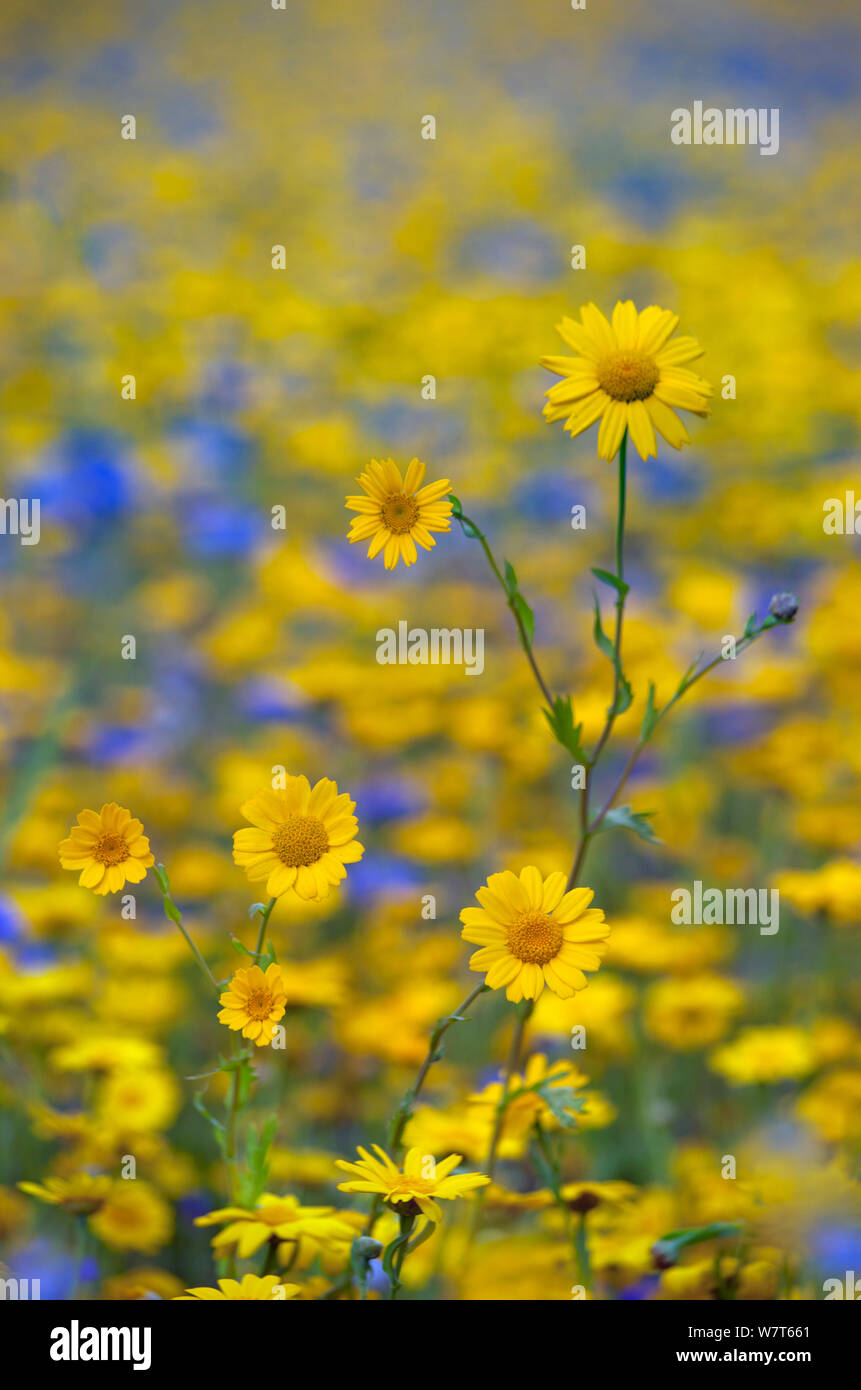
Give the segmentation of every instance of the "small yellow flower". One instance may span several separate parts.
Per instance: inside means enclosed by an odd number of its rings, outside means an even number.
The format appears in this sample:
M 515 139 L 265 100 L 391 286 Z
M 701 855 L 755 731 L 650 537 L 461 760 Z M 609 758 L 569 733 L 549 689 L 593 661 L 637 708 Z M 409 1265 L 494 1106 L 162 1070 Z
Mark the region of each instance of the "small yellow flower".
M 352 812 L 356 805 L 347 794 L 338 794 L 337 784 L 325 777 L 312 787 L 305 776 L 287 776 L 285 788 L 275 790 L 264 789 L 241 806 L 241 812 L 254 828 L 242 828 L 234 834 L 233 860 L 245 869 L 250 882 L 266 880 L 266 891 L 274 898 L 291 891 L 302 899 L 313 900 L 327 897 L 331 888 L 346 877 L 345 864 L 358 862 L 365 851 L 355 838 L 359 826 Z
M 279 965 L 271 963 L 264 973 L 258 965 L 236 971 L 226 991 L 220 995 L 219 1002 L 224 1006 L 218 1015 L 219 1021 L 234 1031 L 241 1030 L 242 1036 L 253 1041 L 257 1047 L 271 1045 L 277 1024 L 284 1014 L 286 1005 L 286 990 Z
M 257 1207 L 249 1210 L 239 1207 L 229 1207 L 211 1212 L 194 1220 L 197 1226 L 228 1223 L 212 1240 L 213 1251 L 219 1256 L 234 1248 L 239 1259 L 247 1259 L 269 1240 L 274 1239 L 287 1243 L 309 1239 L 320 1247 L 333 1246 L 337 1248 L 351 1242 L 355 1233 L 354 1228 L 339 1218 L 334 1207 L 302 1207 L 295 1196 L 278 1197 L 272 1194 L 263 1194 Z
M 368 558 L 372 558 L 383 550 L 385 569 L 394 569 L 401 558 L 407 566 L 417 561 L 416 542 L 428 551 L 436 544 L 431 532 L 444 532 L 450 530 L 451 503 L 446 499 L 452 483 L 447 478 L 422 486 L 427 466 L 416 458 L 410 462 L 404 478 L 392 459 L 380 462 L 372 459 L 367 470 L 357 479 L 365 495 L 347 496 L 345 506 L 359 514 L 351 523 L 348 539 L 351 543 L 369 540 Z
M 455 1153 L 438 1163 L 418 1147 L 407 1151 L 402 1171 L 379 1146 L 373 1145 L 377 1158 L 373 1157 L 362 1147 L 357 1148 L 361 1161 L 353 1163 L 338 1159 L 336 1165 L 353 1176 L 350 1181 L 338 1183 L 339 1190 L 380 1194 L 394 1211 L 414 1215 L 422 1214 L 435 1224 L 441 1220 L 442 1212 L 435 1199 L 457 1199 L 478 1188 L 488 1184 L 489 1178 L 478 1173 L 452 1174 L 463 1156 Z
M 509 870 L 489 876 L 486 886 L 476 892 L 480 908 L 465 908 L 460 915 L 463 939 L 483 947 L 470 958 L 470 970 L 487 973 L 486 984 L 492 989 L 505 988 L 508 1000 L 538 999 L 546 984 L 560 998 L 570 998 L 587 984 L 583 970 L 597 971 L 610 928 L 604 924 L 604 911 L 588 907 L 594 895 L 590 888 L 576 888 L 566 893 L 566 875 L 556 871 L 545 880 L 536 866 L 523 868 L 518 876 Z
M 120 1180 L 113 1184 L 102 1206 L 91 1218 L 89 1224 L 94 1233 L 103 1243 L 116 1250 L 155 1251 L 168 1243 L 173 1235 L 174 1222 L 172 1209 L 161 1195 L 146 1182 L 139 1179 L 134 1181 Z
M 672 409 L 683 409 L 702 417 L 709 414 L 708 398 L 713 394 L 712 385 L 684 366 L 704 353 L 695 338 L 685 336 L 669 342 L 680 320 L 677 315 L 653 305 L 638 313 L 632 301 L 616 302 L 611 324 L 593 303 L 582 307 L 580 324 L 565 316 L 556 330 L 577 356 L 545 356 L 539 363 L 564 379 L 545 392 L 548 399 L 543 412 L 548 422 L 566 418 L 565 427 L 574 437 L 601 419 L 597 448 L 599 457 L 609 460 L 618 452 L 626 428 L 642 459 L 657 455 L 655 430 L 676 450 L 690 442 L 689 434 Z
M 78 824 L 71 828 L 69 837 L 60 843 L 59 850 L 61 867 L 79 872 L 79 886 L 91 888 L 99 895 L 120 891 L 126 883 L 137 884 L 145 878 L 147 869 L 153 865 L 154 859 L 140 821 L 132 818 L 130 812 L 112 801 L 103 805 L 100 812 L 85 809 L 77 815 Z
M 82 1172 L 69 1178 L 47 1177 L 43 1185 L 30 1182 L 18 1182 L 19 1189 L 45 1203 L 58 1206 L 69 1215 L 90 1216 L 102 1207 L 112 1186 L 112 1179 L 106 1176 L 95 1176 Z
M 816 1059 L 814 1047 L 806 1031 L 790 1026 L 764 1026 L 746 1028 L 736 1038 L 716 1050 L 710 1057 L 711 1068 L 725 1077 L 730 1084 L 737 1085 L 760 1083 L 775 1083 L 805 1076 L 816 1067 Z
M 177 1296 L 173 1301 L 284 1301 L 296 1298 L 300 1291 L 300 1286 L 296 1284 L 284 1283 L 275 1275 L 260 1277 L 247 1273 L 240 1282 L 234 1279 L 225 1278 L 218 1280 L 218 1288 L 205 1287 L 189 1288 L 184 1295 Z

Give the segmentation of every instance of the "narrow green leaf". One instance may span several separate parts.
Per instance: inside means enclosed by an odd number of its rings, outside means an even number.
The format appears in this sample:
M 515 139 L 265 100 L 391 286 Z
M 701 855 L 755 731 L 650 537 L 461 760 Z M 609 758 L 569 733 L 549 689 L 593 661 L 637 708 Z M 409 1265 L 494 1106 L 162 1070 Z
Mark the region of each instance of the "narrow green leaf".
M 614 588 L 618 594 L 622 597 L 626 596 L 630 589 L 629 585 L 612 573 L 602 568 L 592 567 L 591 571 L 595 577 Z
M 518 591 L 512 596 L 512 602 L 515 610 L 520 618 L 524 628 L 528 645 L 532 646 L 534 638 L 535 624 L 534 615 L 528 603 Z
M 629 830 L 643 840 L 654 845 L 662 844 L 648 822 L 655 812 L 634 812 L 629 804 L 609 810 L 598 829 L 602 831 L 608 829 L 621 828 Z
M 615 650 L 613 644 L 602 628 L 600 609 L 597 595 L 593 595 L 595 615 L 593 633 L 596 644 L 605 656 L 615 665 Z

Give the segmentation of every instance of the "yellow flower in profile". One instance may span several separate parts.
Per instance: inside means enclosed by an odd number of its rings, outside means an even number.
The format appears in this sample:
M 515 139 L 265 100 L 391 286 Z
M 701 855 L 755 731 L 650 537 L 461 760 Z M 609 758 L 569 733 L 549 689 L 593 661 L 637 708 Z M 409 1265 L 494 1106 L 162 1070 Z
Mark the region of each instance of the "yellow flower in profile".
M 569 998 L 588 984 L 583 971 L 597 971 L 609 932 L 602 910 L 589 907 L 594 891 L 584 887 L 566 892 L 566 875 L 555 871 L 545 880 L 537 867 L 529 866 L 516 875 L 509 870 L 489 876 L 486 886 L 476 892 L 479 908 L 465 908 L 460 915 L 463 939 L 482 947 L 470 958 L 470 970 L 487 973 L 486 984 L 493 989 L 506 988 L 506 996 L 511 1002 L 538 998 L 546 985 L 560 998 Z
M 618 452 L 626 428 L 642 459 L 657 455 L 655 430 L 677 450 L 691 439 L 673 409 L 683 409 L 702 417 L 708 415 L 712 386 L 684 365 L 700 357 L 704 351 L 692 336 L 669 341 L 680 319 L 673 313 L 653 305 L 638 313 L 632 301 L 616 302 L 611 324 L 593 303 L 580 307 L 581 323 L 564 316 L 556 330 L 576 356 L 544 356 L 539 363 L 564 379 L 545 392 L 548 399 L 543 412 L 547 421 L 566 420 L 565 427 L 574 437 L 601 419 L 597 447 L 599 457 L 609 460 Z
M 416 542 L 429 551 L 436 543 L 431 533 L 450 530 L 451 505 L 447 497 L 451 485 L 450 480 L 444 479 L 422 486 L 427 466 L 415 457 L 410 463 L 403 478 L 398 468 L 390 458 L 381 462 L 372 459 L 367 470 L 357 479 L 365 495 L 347 496 L 345 506 L 359 514 L 351 523 L 348 540 L 353 543 L 369 540 L 368 557 L 373 558 L 382 550 L 386 569 L 394 569 L 401 558 L 407 566 L 417 561 Z
M 284 1301 L 296 1298 L 300 1291 L 300 1286 L 296 1284 L 284 1283 L 275 1275 L 260 1277 L 247 1273 L 241 1281 L 225 1278 L 218 1280 L 218 1288 L 205 1287 L 189 1288 L 184 1295 L 180 1295 L 172 1301 Z
M 353 812 L 355 804 L 346 793 L 338 795 L 337 785 L 328 778 L 320 779 L 312 789 L 307 777 L 287 775 L 285 788 L 265 789 L 241 806 L 241 812 L 254 828 L 242 828 L 234 834 L 233 860 L 245 869 L 250 882 L 266 880 L 266 890 L 272 898 L 291 891 L 304 900 L 327 898 L 330 889 L 346 877 L 345 864 L 358 862 L 365 851 L 355 838 L 358 828 Z
M 224 1006 L 218 1014 L 219 1021 L 234 1031 L 241 1031 L 243 1036 L 259 1047 L 271 1044 L 279 1021 L 284 1015 L 286 1004 L 286 990 L 279 966 L 274 962 L 269 965 L 264 973 L 258 965 L 237 970 L 231 980 L 228 989 L 220 995 L 219 1002 Z
M 789 1026 L 763 1026 L 746 1028 L 733 1040 L 715 1051 L 710 1058 L 710 1066 L 734 1085 L 761 1083 L 775 1083 L 805 1076 L 816 1067 L 815 1049 L 806 1031 Z
M 90 1216 L 102 1207 L 113 1184 L 110 1177 L 80 1173 L 67 1178 L 48 1177 L 43 1184 L 28 1182 L 18 1182 L 19 1189 L 45 1203 L 58 1206 L 68 1214 Z
M 478 1188 L 488 1184 L 489 1178 L 478 1173 L 452 1174 L 463 1156 L 455 1153 L 438 1163 L 419 1148 L 412 1148 L 406 1154 L 402 1171 L 378 1145 L 372 1145 L 378 1157 L 373 1157 L 362 1147 L 356 1147 L 361 1161 L 353 1163 L 338 1159 L 336 1165 L 354 1176 L 348 1181 L 337 1184 L 340 1191 L 381 1194 L 391 1209 L 402 1214 L 423 1215 L 435 1224 L 441 1220 L 442 1212 L 435 1199 L 457 1199 Z
M 126 883 L 137 884 L 145 878 L 147 869 L 153 865 L 154 859 L 140 821 L 132 818 L 130 812 L 112 801 L 103 805 L 100 812 L 85 809 L 78 814 L 78 824 L 71 828 L 69 837 L 59 844 L 61 867 L 79 872 L 79 885 L 93 889 L 99 895 L 120 891 Z
M 194 1223 L 199 1226 L 228 1223 L 212 1240 L 213 1251 L 219 1256 L 234 1249 L 239 1259 L 247 1259 L 270 1239 L 291 1244 L 307 1237 L 320 1247 L 342 1247 L 345 1243 L 352 1243 L 355 1229 L 340 1218 L 335 1208 L 329 1206 L 303 1207 L 294 1195 L 279 1197 L 272 1194 L 263 1194 L 257 1207 L 249 1210 L 239 1207 L 226 1207 L 196 1218 Z

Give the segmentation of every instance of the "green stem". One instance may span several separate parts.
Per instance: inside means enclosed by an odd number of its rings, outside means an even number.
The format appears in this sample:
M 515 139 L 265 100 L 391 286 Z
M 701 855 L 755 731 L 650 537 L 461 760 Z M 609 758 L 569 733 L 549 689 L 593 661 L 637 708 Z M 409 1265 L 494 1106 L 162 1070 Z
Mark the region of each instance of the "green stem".
M 474 538 L 478 539 L 490 566 L 506 597 L 507 605 L 511 611 L 517 627 L 520 642 L 549 712 L 552 713 L 554 704 L 553 697 L 537 663 L 531 642 L 516 604 L 503 575 L 496 561 L 486 537 L 476 523 L 461 512 L 456 518 L 464 527 L 468 527 Z
M 220 993 L 220 988 L 203 956 L 191 937 L 184 925 L 180 911 L 171 896 L 168 876 L 164 864 L 159 863 L 154 866 L 154 873 L 162 893 L 165 916 L 176 925 L 183 936 L 217 997 Z
M 402 1136 L 431 1067 L 440 1058 L 439 1047 L 444 1035 L 455 1022 L 462 1021 L 463 1016 L 477 997 L 489 989 L 482 980 L 470 993 L 452 1014 L 440 1019 L 432 1032 L 427 1053 L 418 1073 L 415 1083 L 405 1095 L 400 1105 L 391 1118 L 387 1146 L 390 1157 L 397 1158 L 397 1150 L 401 1147 Z M 382 1197 L 379 1193 L 373 1201 L 365 1233 L 371 1235 L 382 1205 Z

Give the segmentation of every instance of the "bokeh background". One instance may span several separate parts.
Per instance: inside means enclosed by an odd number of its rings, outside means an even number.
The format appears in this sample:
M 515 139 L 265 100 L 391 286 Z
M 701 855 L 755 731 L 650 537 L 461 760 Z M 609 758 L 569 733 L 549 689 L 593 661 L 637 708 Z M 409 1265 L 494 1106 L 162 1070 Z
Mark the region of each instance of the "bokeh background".
M 604 966 L 578 1001 L 541 1000 L 528 1047 L 580 1065 L 590 1078 L 592 1119 L 563 1146 L 567 1179 L 631 1183 L 587 1216 L 596 1297 L 713 1297 L 716 1253 L 739 1260 L 738 1297 L 823 1297 L 823 1280 L 861 1266 L 861 1039 L 857 977 L 861 832 L 859 708 L 861 573 L 857 538 L 823 533 L 823 503 L 859 482 L 858 19 L 840 0 L 703 3 L 423 3 L 150 3 L 7 4 L 0 18 L 0 433 L 4 496 L 41 498 L 39 546 L 0 536 L 0 938 L 0 1029 L 4 1064 L 0 1206 L 3 1260 L 13 1275 L 41 1277 L 43 1298 L 70 1295 L 69 1220 L 17 1192 L 16 1182 L 87 1170 L 115 1173 L 120 1154 L 136 1154 L 144 1209 L 87 1244 L 84 1275 L 90 1297 L 119 1297 L 213 1282 L 208 1237 L 192 1220 L 224 1200 L 211 1131 L 190 1100 L 226 1039 L 180 937 L 168 934 L 152 874 L 138 891 L 134 923 L 59 867 L 56 848 L 80 808 L 116 800 L 142 819 L 193 933 L 222 976 L 236 964 L 228 933 L 254 944 L 246 912 L 256 893 L 230 858 L 239 804 L 268 782 L 272 766 L 334 779 L 355 798 L 365 857 L 323 907 L 278 906 L 271 933 L 290 981 L 287 1060 L 260 1059 L 252 1112 L 280 1117 L 269 1190 L 342 1206 L 333 1159 L 375 1140 L 424 1055 L 428 1030 L 473 984 L 456 916 L 488 874 L 504 867 L 568 868 L 577 825 L 568 763 L 546 729 L 507 611 L 477 545 L 453 530 L 413 569 L 388 573 L 346 542 L 345 496 L 370 457 L 423 458 L 517 568 L 545 669 L 595 738 L 608 700 L 608 666 L 591 642 L 591 566 L 611 563 L 615 469 L 596 460 L 593 434 L 574 441 L 543 422 L 542 354 L 560 351 L 553 324 L 591 299 L 609 313 L 618 297 L 673 308 L 708 351 L 698 369 L 716 385 L 732 374 L 737 393 L 692 427 L 692 447 L 630 468 L 626 666 L 636 694 L 604 773 L 609 780 L 638 728 L 649 679 L 666 699 L 689 663 L 787 588 L 799 594 L 800 618 L 700 684 L 637 770 L 628 799 L 655 814 L 658 848 L 619 832 L 599 838 L 584 874 L 614 929 Z M 571 1259 L 556 1213 L 495 1197 L 471 1263 L 456 1218 L 404 1268 L 412 1297 L 569 1299 Z M 467 1098 L 494 1078 L 507 1047 L 512 1008 L 498 994 L 483 996 L 431 1078 L 415 1142 L 482 1162 Z M 697 879 L 714 886 L 781 887 L 781 929 L 670 927 L 670 892 Z M 671 145 L 669 112 L 696 99 L 715 106 L 780 107 L 780 151 Z M 398 623 L 486 628 L 486 671 L 378 666 L 375 632 Z M 667 1230 L 739 1216 L 747 1223 L 743 1247 L 696 1246 L 670 1274 L 655 1270 L 648 1249 Z M 714 1050 L 752 1029 L 774 1028 L 761 1070 L 734 1086 L 714 1063 Z M 499 1175 L 509 1194 L 542 1186 L 515 1144 Z M 303 1271 L 308 1297 L 326 1284 L 319 1258 Z M 571 1053 L 570 1028 L 588 1026 L 587 1053 Z M 738 1179 L 721 1179 L 722 1155 L 738 1156 Z M 136 115 L 137 140 L 119 138 L 123 115 Z M 570 269 L 571 244 L 586 246 L 586 269 Z M 585 532 L 569 526 L 574 504 L 588 507 Z M 287 508 L 286 532 L 270 527 L 275 505 Z M 436 895 L 436 920 L 421 918 L 424 894 Z M 286 247 L 286 270 L 272 270 L 272 246 Z M 424 115 L 436 117 L 437 139 L 420 138 Z

